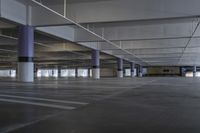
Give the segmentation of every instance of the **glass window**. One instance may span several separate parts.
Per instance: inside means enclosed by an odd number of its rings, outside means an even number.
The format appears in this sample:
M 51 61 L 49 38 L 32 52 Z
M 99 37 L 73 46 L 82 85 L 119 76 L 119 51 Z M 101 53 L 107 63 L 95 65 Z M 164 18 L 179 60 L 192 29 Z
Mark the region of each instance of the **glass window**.
M 16 70 L 0 70 L 0 77 L 10 77 L 15 78 L 16 76 Z
M 186 75 L 184 76 L 189 77 L 193 77 L 193 72 L 186 72 Z M 196 77 L 200 77 L 200 72 L 196 72 Z
M 38 69 L 37 73 L 37 77 L 58 77 L 58 70 L 56 69 Z
M 88 77 L 88 69 L 78 69 L 78 77 Z
M 61 72 L 61 77 L 75 77 L 75 69 L 62 69 Z
M 75 77 L 76 75 L 75 69 L 68 69 L 68 77 Z
M 126 77 L 131 76 L 131 69 L 125 69 L 125 75 Z
M 57 78 L 58 76 L 58 69 L 53 69 L 52 72 L 52 77 L 53 77 Z
M 200 77 L 200 72 L 196 72 L 196 77 Z
M 16 76 L 16 70 L 11 70 L 10 72 L 10 76 L 13 78 L 17 77 Z
M 187 72 L 186 75 L 186 77 L 193 77 L 193 72 Z

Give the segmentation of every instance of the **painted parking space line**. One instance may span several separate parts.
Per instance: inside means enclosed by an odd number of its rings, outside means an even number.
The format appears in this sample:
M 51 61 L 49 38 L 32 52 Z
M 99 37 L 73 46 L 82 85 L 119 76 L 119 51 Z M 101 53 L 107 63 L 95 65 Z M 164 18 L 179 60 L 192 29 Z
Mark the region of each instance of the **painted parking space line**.
M 85 105 L 89 104 L 84 102 L 70 101 L 62 100 L 48 99 L 43 98 L 31 97 L 18 96 L 14 95 L 8 95 L 0 94 L 0 97 L 13 98 L 23 99 L 30 100 L 44 101 L 49 102 L 54 102 L 58 103 L 71 104 Z
M 44 103 L 38 102 L 25 101 L 21 100 L 12 99 L 0 98 L 0 101 L 3 102 L 17 103 L 22 104 L 32 105 L 44 107 L 55 108 L 56 109 L 71 110 L 76 109 L 76 107 L 68 106 L 61 105 L 51 104 Z

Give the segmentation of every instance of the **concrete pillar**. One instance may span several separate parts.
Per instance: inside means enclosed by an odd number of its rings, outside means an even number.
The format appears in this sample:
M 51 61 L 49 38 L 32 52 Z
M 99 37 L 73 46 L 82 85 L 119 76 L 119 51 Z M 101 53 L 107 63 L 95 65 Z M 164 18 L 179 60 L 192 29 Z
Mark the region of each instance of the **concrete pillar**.
M 118 66 L 117 73 L 117 77 L 119 78 L 123 78 L 123 59 L 119 58 L 117 60 L 117 68 Z
M 143 77 L 143 67 L 141 66 L 139 66 L 139 77 Z
M 61 78 L 61 67 L 59 66 L 57 67 L 58 71 L 58 78 Z
M 54 77 L 54 73 L 55 74 L 53 69 L 52 71 L 51 69 L 52 75 L 52 77 Z
M 78 78 L 78 67 L 76 67 L 75 70 L 75 77 Z
M 139 66 L 138 65 L 136 66 L 135 64 L 136 70 L 136 76 L 139 77 Z
M 88 68 L 88 78 L 90 78 L 90 68 Z
M 38 69 L 35 64 L 34 67 L 34 77 L 37 77 L 37 73 Z
M 34 53 L 34 28 L 31 26 L 20 26 L 19 28 L 19 32 L 18 49 L 18 81 L 23 82 L 34 82 L 34 65 L 33 61 Z
M 93 79 L 100 79 L 100 51 L 98 50 L 93 50 L 92 53 L 92 75 Z
M 131 77 L 135 77 L 134 73 L 135 69 L 135 65 L 132 61 L 131 64 Z
M 193 77 L 196 77 L 197 67 L 195 66 L 193 66 Z
M 183 77 L 185 77 L 185 68 L 184 67 L 180 67 L 180 75 Z

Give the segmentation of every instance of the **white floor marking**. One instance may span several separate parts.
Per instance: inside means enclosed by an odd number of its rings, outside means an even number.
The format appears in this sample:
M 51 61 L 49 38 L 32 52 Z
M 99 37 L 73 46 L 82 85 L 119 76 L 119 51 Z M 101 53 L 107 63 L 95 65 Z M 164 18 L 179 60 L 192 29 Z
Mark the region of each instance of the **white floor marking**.
M 23 99 L 32 100 L 44 101 L 51 102 L 63 103 L 70 104 L 77 104 L 82 105 L 86 105 L 89 103 L 82 102 L 70 101 L 62 100 L 48 99 L 43 98 L 31 97 L 18 96 L 14 95 L 8 95 L 0 94 L 0 97 L 15 98 Z
M 36 102 L 25 101 L 21 100 L 10 99 L 0 98 L 0 101 L 4 102 L 17 103 L 23 104 L 34 105 L 38 106 L 47 107 L 59 109 L 70 110 L 76 109 L 76 107 L 69 106 L 65 106 L 53 104 L 49 104 Z
M 0 101 L 6 102 L 17 103 L 27 104 L 41 106 L 55 108 L 71 110 L 76 108 L 74 107 L 62 106 L 51 104 L 47 104 L 35 102 L 29 102 L 21 100 L 16 100 L 0 98 Z M 28 126 L 35 124 L 41 121 L 45 120 L 54 116 L 56 115 L 49 115 L 51 116 L 47 116 L 42 118 L 38 120 L 33 121 L 28 123 L 23 124 L 23 123 L 12 127 L 8 127 L 8 128 L 2 131 L 0 131 L 0 133 L 8 133 L 25 127 Z M 47 99 L 31 97 L 26 97 L 10 95 L 1 95 L 0 93 L 0 96 L 10 98 L 16 98 L 30 100 L 38 100 L 43 101 L 56 102 L 60 103 L 57 101 L 63 101 L 61 100 Z M 103 100 L 108 99 L 112 97 L 120 94 L 130 90 L 134 88 L 134 89 L 137 88 L 141 87 L 145 85 L 150 84 L 158 80 L 152 80 L 152 81 L 140 84 L 138 84 L 138 85 L 128 89 L 112 94 L 114 95 L 107 96 L 100 100 Z M 119 88 L 124 88 L 123 86 Z M 75 102 L 78 103 L 80 102 Z M 69 102 L 71 102 L 70 100 Z M 81 101 L 80 103 L 82 103 Z M 86 102 L 85 104 L 87 104 Z M 27 99 L 28 98 L 30 99 Z

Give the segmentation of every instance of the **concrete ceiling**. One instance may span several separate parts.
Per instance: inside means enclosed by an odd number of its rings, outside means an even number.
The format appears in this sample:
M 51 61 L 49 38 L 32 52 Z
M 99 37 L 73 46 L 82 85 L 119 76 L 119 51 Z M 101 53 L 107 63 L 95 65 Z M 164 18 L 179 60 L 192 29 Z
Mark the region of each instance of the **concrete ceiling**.
M 49 66 L 58 67 L 56 66 L 61 65 L 63 67 L 77 67 L 75 66 L 90 67 L 91 65 L 91 49 L 76 44 L 48 34 L 37 31 L 35 33 L 35 56 L 34 60 L 36 64 L 38 67 Z M 0 63 L 1 67 L 16 67 L 17 61 L 17 41 L 18 43 L 17 27 L 16 25 L 5 23 L 7 22 L 0 21 L 1 32 L 0 37 Z M 101 56 L 102 64 L 106 65 L 107 64 L 113 64 L 113 60 L 115 60 L 115 58 L 109 55 L 105 54 L 102 53 Z
M 52 58 L 57 59 L 57 56 L 60 57 L 66 58 L 65 54 L 69 57 L 74 58 L 74 52 L 69 56 L 69 51 L 59 51 L 66 45 L 65 41 L 73 42 L 74 47 L 82 47 L 77 50 L 71 50 L 77 52 L 78 52 L 77 59 L 81 60 L 78 56 L 82 54 L 89 54 L 91 49 L 99 49 L 104 53 L 123 58 L 136 63 L 148 66 L 184 66 L 200 65 L 200 25 L 200 9 L 198 5 L 200 5 L 200 1 L 196 0 L 145 0 L 66 0 L 66 6 L 63 0 L 37 0 L 40 4 L 33 0 L 28 0 L 32 11 L 30 16 L 32 21 L 28 22 L 20 18 L 27 18 L 26 14 L 23 16 L 13 17 L 19 15 L 11 11 L 3 17 L 12 18 L 10 17 L 6 17 L 10 15 L 14 18 L 11 20 L 19 23 L 28 23 L 35 26 L 39 35 L 36 40 L 40 43 L 49 44 L 53 45 L 53 51 L 49 48 L 41 48 L 45 51 L 40 52 L 38 59 L 42 56 L 42 52 L 46 55 L 53 55 Z M 14 5 L 17 10 L 17 4 L 10 0 L 1 0 L 3 5 L 4 4 Z M 0 23 L 3 29 L 5 27 L 5 23 Z M 15 0 L 25 3 L 28 1 L 22 0 Z M 51 42 L 58 40 L 55 38 L 63 38 L 57 42 Z M 45 38 L 47 34 L 52 36 L 48 38 Z M 4 14 L 7 9 L 2 9 Z M 2 42 L 7 40 L 3 37 Z M 85 60 L 89 58 L 84 55 Z M 46 33 L 43 35 L 40 33 Z
M 67 3 L 80 3 L 91 2 L 104 1 L 114 1 L 112 0 L 66 0 Z M 54 4 L 63 4 L 65 0 L 36 0 L 43 3 Z

